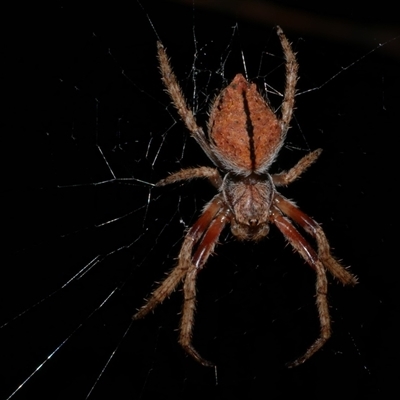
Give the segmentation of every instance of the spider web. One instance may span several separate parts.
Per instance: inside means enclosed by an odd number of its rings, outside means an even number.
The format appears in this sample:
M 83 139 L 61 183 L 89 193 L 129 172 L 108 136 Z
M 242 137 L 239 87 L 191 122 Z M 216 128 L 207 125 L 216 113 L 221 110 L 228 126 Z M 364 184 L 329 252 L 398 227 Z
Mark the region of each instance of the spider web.
M 13 62 L 9 98 L 12 109 L 7 118 L 6 137 L 7 160 L 5 223 L 6 241 L 1 294 L 2 382 L 0 398 L 139 398 L 183 396 L 255 397 L 261 390 L 273 398 L 306 390 L 317 395 L 328 387 L 335 393 L 382 393 L 389 391 L 395 341 L 396 287 L 391 278 L 393 263 L 392 219 L 370 214 L 377 209 L 377 185 L 392 182 L 390 171 L 395 169 L 390 143 L 399 102 L 398 61 L 376 52 L 358 62 L 370 49 L 342 48 L 288 33 L 299 55 L 300 73 L 299 92 L 308 92 L 297 98 L 295 118 L 287 142 L 274 169 L 288 168 L 310 149 L 324 148 L 323 158 L 303 177 L 284 192 L 323 225 L 337 255 L 352 265 L 361 282 L 358 288 L 345 290 L 331 281 L 330 298 L 334 336 L 323 350 L 300 368 L 288 371 L 283 365 L 302 354 L 318 333 L 318 319 L 314 302 L 314 274 L 274 230 L 262 243 L 238 243 L 225 231 L 216 252 L 199 278 L 198 308 L 194 341 L 201 354 L 219 364 L 217 370 L 205 369 L 186 357 L 176 341 L 182 295 L 179 291 L 143 321 L 132 322 L 130 318 L 154 285 L 174 266 L 184 232 L 196 219 L 215 191 L 206 181 L 155 189 L 152 183 L 183 167 L 211 164 L 182 126 L 162 89 L 155 56 L 156 29 L 166 47 L 184 91 L 201 124 L 206 124 L 209 103 L 236 72 L 245 73 L 260 86 L 273 105 L 278 109 L 284 85 L 284 72 L 280 46 L 274 30 L 206 11 L 154 1 L 144 3 L 150 21 L 139 5 L 81 10 L 69 7 L 46 9 L 46 19 L 35 9 L 35 26 L 27 24 L 18 34 L 16 49 L 9 58 Z M 336 73 L 350 64 L 351 68 L 336 77 Z M 179 27 L 171 29 L 177 19 Z

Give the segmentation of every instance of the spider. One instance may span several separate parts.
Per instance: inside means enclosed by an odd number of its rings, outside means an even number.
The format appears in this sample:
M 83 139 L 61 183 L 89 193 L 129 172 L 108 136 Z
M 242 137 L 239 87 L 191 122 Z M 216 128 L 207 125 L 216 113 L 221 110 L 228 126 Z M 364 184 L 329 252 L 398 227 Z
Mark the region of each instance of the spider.
M 268 170 L 283 145 L 293 113 L 298 67 L 295 55 L 281 28 L 276 28 L 283 50 L 286 63 L 286 86 L 281 107 L 281 118 L 277 116 L 259 92 L 255 84 L 250 82 L 241 74 L 237 74 L 229 85 L 221 91 L 211 107 L 208 125 L 208 135 L 197 123 L 194 115 L 187 105 L 163 45 L 158 41 L 158 61 L 163 83 L 178 113 L 192 136 L 217 168 L 203 167 L 183 169 L 158 182 L 155 186 L 163 186 L 196 178 L 207 178 L 218 192 L 205 207 L 200 217 L 186 233 L 178 258 L 178 264 L 155 290 L 133 317 L 134 321 L 142 318 L 163 302 L 182 281 L 184 298 L 179 331 L 179 342 L 186 352 L 202 365 L 210 367 L 215 365 L 202 357 L 192 345 L 192 337 L 196 304 L 196 279 L 211 254 L 224 227 L 230 224 L 232 234 L 238 239 L 258 241 L 268 234 L 270 224 L 274 224 L 291 245 L 316 272 L 316 300 L 320 323 L 320 335 L 301 357 L 287 365 L 291 368 L 305 362 L 324 345 L 331 335 L 331 325 L 327 297 L 328 287 L 326 269 L 344 285 L 355 285 L 358 280 L 331 255 L 329 243 L 320 225 L 277 191 L 277 187 L 288 185 L 298 178 L 321 155 L 321 148 L 306 155 L 290 170 L 270 175 Z M 294 225 L 292 221 L 316 241 L 317 247 L 316 252 Z

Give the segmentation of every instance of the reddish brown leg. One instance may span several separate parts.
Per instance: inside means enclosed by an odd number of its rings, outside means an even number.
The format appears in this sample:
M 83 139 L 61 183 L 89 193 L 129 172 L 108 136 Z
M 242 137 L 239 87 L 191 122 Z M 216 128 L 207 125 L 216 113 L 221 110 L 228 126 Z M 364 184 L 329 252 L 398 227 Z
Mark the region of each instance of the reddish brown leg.
M 184 180 L 187 181 L 196 178 L 208 178 L 211 183 L 218 189 L 222 184 L 222 179 L 217 169 L 208 167 L 200 167 L 196 168 L 181 169 L 177 172 L 172 174 L 156 183 L 156 186 L 163 186 L 167 185 Z
M 329 338 L 331 334 L 331 325 L 327 297 L 327 292 L 328 288 L 327 283 L 326 273 L 321 261 L 316 253 L 305 239 L 291 223 L 288 219 L 284 217 L 276 206 L 273 205 L 271 217 L 272 221 L 278 228 L 293 247 L 316 272 L 317 276 L 316 285 L 316 300 L 319 316 L 321 329 L 319 338 L 309 347 L 305 354 L 287 366 L 294 367 L 303 363 L 319 350 L 326 342 Z
M 140 309 L 132 318 L 135 320 L 142 318 L 155 308 L 159 304 L 163 302 L 175 289 L 187 273 L 189 268 L 192 263 L 192 256 L 193 248 L 202 237 L 205 231 L 209 228 L 210 224 L 221 209 L 222 203 L 219 196 L 215 196 L 213 200 L 207 205 L 203 213 L 194 225 L 189 230 L 185 237 L 184 241 L 182 245 L 178 259 L 178 264 L 146 301 L 144 305 Z
M 295 97 L 296 89 L 298 66 L 295 55 L 289 42 L 280 27 L 277 27 L 277 32 L 279 36 L 284 53 L 286 61 L 286 86 L 283 100 L 281 108 L 281 112 L 282 116 L 281 121 L 283 126 L 283 130 L 282 135 L 285 136 L 289 126 L 294 108 L 294 101 Z
M 188 354 L 204 366 L 213 367 L 214 364 L 204 359 L 194 348 L 192 344 L 192 338 L 196 305 L 196 281 L 197 275 L 204 265 L 212 252 L 217 242 L 221 232 L 228 221 L 230 212 L 227 208 L 222 208 L 208 228 L 196 250 L 190 266 L 185 278 L 184 285 L 184 301 L 180 329 L 180 337 L 179 342 Z
M 298 208 L 291 202 L 280 194 L 276 194 L 274 200 L 277 207 L 286 215 L 300 226 L 316 240 L 318 248 L 318 257 L 331 274 L 338 279 L 344 284 L 354 285 L 357 283 L 357 279 L 334 259 L 330 252 L 330 247 L 324 232 L 318 223 Z
M 318 149 L 312 152 L 311 152 L 306 155 L 301 159 L 300 159 L 298 163 L 288 171 L 283 171 L 277 174 L 273 174 L 272 177 L 273 181 L 276 186 L 287 186 L 298 178 L 316 161 L 322 152 L 322 149 Z
M 161 42 L 157 42 L 158 52 L 158 56 L 161 74 L 164 85 L 174 105 L 183 121 L 190 132 L 191 135 L 197 142 L 203 150 L 214 163 L 216 165 L 220 165 L 218 158 L 214 155 L 207 138 L 202 128 L 198 126 L 194 115 L 188 106 L 184 97 L 182 90 L 174 73 L 164 47 Z

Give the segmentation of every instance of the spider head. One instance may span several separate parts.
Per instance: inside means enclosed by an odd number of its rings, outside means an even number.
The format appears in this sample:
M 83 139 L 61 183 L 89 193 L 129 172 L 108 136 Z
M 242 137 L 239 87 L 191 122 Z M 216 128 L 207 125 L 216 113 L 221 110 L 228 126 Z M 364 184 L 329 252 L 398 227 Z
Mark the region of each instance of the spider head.
M 252 174 L 246 177 L 234 175 L 229 172 L 225 177 L 221 189 L 226 203 L 230 209 L 233 215 L 231 222 L 231 232 L 240 240 L 260 240 L 268 234 L 269 230 L 269 215 L 273 196 L 274 188 L 272 181 L 269 175 L 260 175 Z

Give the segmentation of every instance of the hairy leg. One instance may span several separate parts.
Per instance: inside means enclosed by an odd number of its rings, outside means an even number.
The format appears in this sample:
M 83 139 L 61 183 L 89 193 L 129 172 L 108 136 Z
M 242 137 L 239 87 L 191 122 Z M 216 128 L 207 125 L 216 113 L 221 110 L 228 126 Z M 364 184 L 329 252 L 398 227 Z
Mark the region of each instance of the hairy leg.
M 199 167 L 195 168 L 182 169 L 177 172 L 172 174 L 156 183 L 156 186 L 163 186 L 167 185 L 184 180 L 189 180 L 197 178 L 205 178 L 209 179 L 212 184 L 218 189 L 222 183 L 222 179 L 217 169 L 208 167 Z
M 318 223 L 306 214 L 304 213 L 291 202 L 280 194 L 276 194 L 274 201 L 277 207 L 286 215 L 300 226 L 316 240 L 318 248 L 318 257 L 331 274 L 338 279 L 345 285 L 353 285 L 357 284 L 357 278 L 354 276 L 345 268 L 331 255 L 329 243 L 324 232 Z
M 179 342 L 186 352 L 202 365 L 213 368 L 214 364 L 204 359 L 192 345 L 192 340 L 196 302 L 196 281 L 197 275 L 202 268 L 213 251 L 221 232 L 228 221 L 230 212 L 225 206 L 215 218 L 210 225 L 197 248 L 188 271 L 185 278 L 183 290 L 184 292 L 184 301 L 180 329 L 180 337 Z
M 293 167 L 288 171 L 282 171 L 281 173 L 272 175 L 273 182 L 277 186 L 287 186 L 298 178 L 299 178 L 301 174 L 317 160 L 319 156 L 322 152 L 322 149 L 318 149 L 312 152 L 311 152 L 306 155 Z
M 316 285 L 316 300 L 320 323 L 320 335 L 317 339 L 308 349 L 303 356 L 288 364 L 288 367 L 294 367 L 303 363 L 322 348 L 331 335 L 331 324 L 327 296 L 328 286 L 325 269 L 316 253 L 305 239 L 291 223 L 288 219 L 284 217 L 276 207 L 273 207 L 271 219 L 285 237 L 293 247 L 316 272 L 317 276 Z
M 281 43 L 283 49 L 286 62 L 286 85 L 284 97 L 282 104 L 281 111 L 282 116 L 281 120 L 282 128 L 282 137 L 284 138 L 288 129 L 291 120 L 294 107 L 294 102 L 296 89 L 296 85 L 298 77 L 298 66 L 295 55 L 289 42 L 280 27 L 278 27 L 277 30 Z
M 183 280 L 189 269 L 192 264 L 192 255 L 194 247 L 202 237 L 209 227 L 215 217 L 221 209 L 221 201 L 218 194 L 206 207 L 203 213 L 196 223 L 191 227 L 186 235 L 179 254 L 178 260 L 178 264 L 155 290 L 136 314 L 132 317 L 134 320 L 141 319 L 151 311 L 159 304 L 163 302 L 175 289 L 179 283 Z
M 193 137 L 207 155 L 216 165 L 220 165 L 220 163 L 212 151 L 205 134 L 202 128 L 198 126 L 192 111 L 188 107 L 180 86 L 174 73 L 164 47 L 161 42 L 157 42 L 158 50 L 158 58 L 163 82 L 172 101 L 180 116 Z

